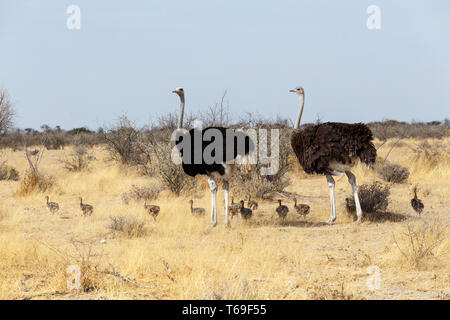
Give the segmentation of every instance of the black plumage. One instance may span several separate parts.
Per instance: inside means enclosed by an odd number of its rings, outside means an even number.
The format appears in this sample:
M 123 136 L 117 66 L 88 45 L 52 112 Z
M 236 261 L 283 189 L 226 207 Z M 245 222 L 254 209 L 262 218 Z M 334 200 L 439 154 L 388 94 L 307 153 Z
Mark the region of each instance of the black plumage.
M 288 207 L 284 205 L 282 205 L 282 200 L 278 200 L 279 205 L 276 209 L 277 214 L 278 214 L 281 219 L 285 219 L 289 211 Z
M 371 166 L 375 163 L 376 155 L 376 150 L 372 142 L 373 138 L 372 131 L 363 123 L 352 124 L 329 122 L 313 125 L 304 125 L 299 129 L 294 129 L 291 134 L 291 145 L 300 164 L 306 173 L 328 174 L 330 170 L 330 162 L 334 160 L 339 163 L 353 165 L 355 158 L 359 158 L 365 165 Z
M 414 197 L 411 201 L 411 205 L 414 210 L 419 214 L 421 214 L 424 208 L 424 206 L 423 202 L 419 199 L 418 200 L 417 193 L 417 187 L 415 187 L 413 191 L 414 193 Z
M 242 131 L 221 127 L 208 127 L 204 129 L 195 128 L 188 131 L 182 130 L 185 101 L 185 93 L 183 88 L 177 88 L 172 92 L 179 96 L 180 100 L 180 115 L 175 138 L 176 146 L 180 153 L 183 171 L 188 175 L 194 177 L 197 175 L 206 175 L 211 193 L 212 200 L 211 213 L 211 227 L 217 226 L 217 211 L 216 200 L 217 184 L 215 179 L 219 178 L 223 181 L 222 188 L 224 190 L 225 200 L 228 201 L 229 181 L 232 177 L 233 165 L 239 157 L 244 163 L 246 156 L 255 150 L 255 146 L 249 135 Z M 228 203 L 225 203 L 225 224 L 229 225 L 228 214 L 229 212 Z
M 245 132 L 221 127 L 208 127 L 204 129 L 195 128 L 183 133 L 178 136 L 176 144 L 181 154 L 183 171 L 187 174 L 193 177 L 197 175 L 207 175 L 213 172 L 217 172 L 221 175 L 225 175 L 225 169 L 223 164 L 228 163 L 232 163 L 236 158 L 245 156 L 254 150 L 254 143 Z M 208 135 L 215 132 L 220 134 L 222 142 L 220 145 L 221 150 L 212 150 L 211 155 L 214 160 L 211 164 L 203 158 L 204 152 L 206 148 L 215 142 L 215 134 L 209 139 Z M 188 155 L 182 147 L 187 145 L 182 143 L 190 138 L 190 151 Z M 201 143 L 200 149 L 195 145 Z M 203 152 L 199 158 L 198 151 Z

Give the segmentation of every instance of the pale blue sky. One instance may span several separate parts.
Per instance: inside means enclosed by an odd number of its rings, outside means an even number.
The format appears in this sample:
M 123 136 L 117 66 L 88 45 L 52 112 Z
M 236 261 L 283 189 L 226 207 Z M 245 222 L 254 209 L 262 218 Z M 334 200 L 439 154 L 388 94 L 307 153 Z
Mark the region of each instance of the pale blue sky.
M 249 111 L 269 116 L 296 118 L 298 98 L 287 91 L 301 84 L 306 90 L 306 104 L 302 122 L 313 122 L 319 114 L 321 121 L 364 122 L 381 120 L 385 118 L 422 121 L 441 120 L 450 116 L 450 1 L 446 0 L 347 0 L 343 1 L 303 0 L 257 0 L 123 1 L 101 0 L 0 0 L 0 85 L 9 91 L 18 113 L 16 126 L 37 128 L 44 123 L 53 126 L 60 125 L 64 128 L 87 126 L 93 129 L 112 123 L 120 114 L 125 113 L 140 125 L 146 124 L 163 112 L 177 110 L 178 98 L 170 91 L 177 86 L 185 86 L 188 112 L 199 112 L 220 99 L 222 92 L 227 89 L 231 113 L 237 118 Z M 81 30 L 68 31 L 66 9 L 71 3 L 81 7 Z M 368 30 L 366 8 L 373 3 L 381 8 L 381 30 Z

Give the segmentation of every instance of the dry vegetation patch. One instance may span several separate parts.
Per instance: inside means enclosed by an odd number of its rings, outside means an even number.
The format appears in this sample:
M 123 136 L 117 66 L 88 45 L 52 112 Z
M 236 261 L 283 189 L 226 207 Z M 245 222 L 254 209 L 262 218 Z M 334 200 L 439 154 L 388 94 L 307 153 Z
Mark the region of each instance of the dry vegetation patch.
M 378 212 L 382 212 L 386 210 L 389 204 L 390 188 L 387 184 L 383 186 L 380 182 L 375 182 L 369 185 L 365 184 L 358 187 L 358 194 L 362 211 L 369 214 Z M 352 214 L 356 212 L 356 208 L 354 199 L 353 195 L 346 199 L 346 208 L 348 212 Z
M 109 220 L 110 220 L 107 228 L 112 231 L 116 234 L 124 236 L 127 238 L 143 237 L 149 234 L 149 231 L 146 225 L 145 221 L 140 220 L 134 217 L 128 216 L 111 216 Z
M 45 192 L 49 190 L 54 186 L 56 181 L 54 177 L 36 172 L 32 171 L 25 174 L 21 181 L 19 186 L 15 193 L 15 194 L 19 196 L 23 196 L 28 195 L 34 192 Z
M 436 253 L 441 245 L 447 245 L 448 248 L 449 243 L 444 243 L 450 237 L 450 225 L 448 219 L 431 218 L 428 220 L 424 220 L 417 222 L 408 222 L 404 231 L 399 234 L 394 234 L 393 236 L 395 244 L 404 259 L 408 264 L 417 268 L 423 267 L 425 260 L 429 259 L 432 257 L 436 258 L 438 254 L 444 254 L 448 255 L 448 251 Z
M 387 182 L 398 183 L 405 183 L 408 179 L 410 173 L 409 169 L 400 165 L 395 163 L 385 162 L 377 169 L 378 175 L 381 179 L 382 179 Z

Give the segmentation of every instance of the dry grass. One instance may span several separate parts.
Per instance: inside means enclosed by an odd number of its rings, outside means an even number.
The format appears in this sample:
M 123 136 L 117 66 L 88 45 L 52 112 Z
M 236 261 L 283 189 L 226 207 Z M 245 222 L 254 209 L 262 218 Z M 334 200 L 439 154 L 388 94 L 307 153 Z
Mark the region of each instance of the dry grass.
M 14 181 L 1 181 L 0 198 L 0 299 L 74 299 L 78 298 L 189 299 L 446 299 L 450 297 L 448 267 L 450 260 L 450 239 L 441 236 L 449 233 L 449 225 L 440 223 L 443 229 L 421 228 L 427 224 L 433 226 L 432 220 L 449 221 L 449 202 L 450 172 L 446 155 L 431 168 L 418 160 L 411 148 L 423 142 L 406 138 L 401 145 L 394 148 L 388 159 L 411 169 L 407 183 L 392 185 L 389 205 L 384 221 L 367 221 L 355 226 L 345 212 L 345 198 L 351 190 L 346 178 L 336 179 L 337 220 L 334 226 L 318 226 L 319 222 L 326 221 L 329 215 L 328 188 L 324 176 L 308 176 L 301 173 L 295 164 L 288 175 L 292 183 L 286 190 L 297 195 L 298 201 L 311 205 L 311 211 L 305 221 L 293 214 L 293 202 L 284 200 L 291 210 L 283 223 L 275 215 L 276 202 L 259 200 L 259 208 L 250 222 L 233 219 L 231 229 L 221 226 L 206 232 L 209 218 L 192 218 L 187 202 L 192 197 L 198 207 L 210 208 L 210 197 L 206 182 L 199 180 L 196 194 L 177 197 L 167 190 L 162 190 L 152 202 L 162 208 L 156 222 L 147 214 L 141 202 L 122 203 L 121 194 L 132 189 L 133 185 L 147 186 L 158 182 L 157 178 L 142 177 L 135 169 L 125 169 L 107 161 L 108 155 L 102 147 L 95 147 L 90 171 L 69 172 L 57 161 L 71 152 L 70 148 L 47 151 L 40 167 L 40 173 L 54 177 L 58 187 L 49 189 L 44 194 L 36 190 L 19 197 L 12 197 L 21 184 Z M 129 230 L 140 230 L 138 225 L 143 225 L 147 232 L 137 233 L 110 232 L 110 216 L 121 216 L 139 223 Z M 420 217 L 410 208 L 411 186 L 418 184 L 426 208 Z M 7 150 L 4 158 L 23 175 L 28 166 L 22 153 Z M 77 265 L 82 273 L 80 290 L 67 290 L 68 267 Z M 374 291 L 366 286 L 369 266 L 378 266 L 381 271 L 381 287 Z M 379 180 L 376 173 L 358 165 L 354 171 L 359 185 Z M 429 252 L 409 250 L 408 224 L 419 240 L 425 235 L 422 248 L 433 247 Z M 91 217 L 83 217 L 79 208 L 78 196 L 86 197 L 96 209 Z M 59 203 L 59 215 L 50 215 L 45 208 L 45 194 Z M 219 223 L 223 218 L 223 194 L 219 189 L 218 198 Z M 422 256 L 418 265 L 409 258 L 415 256 L 415 252 Z M 389 147 L 378 149 L 382 158 Z M 438 141 L 446 146 L 450 146 L 450 139 Z M 442 238 L 437 245 L 433 245 L 438 238 Z

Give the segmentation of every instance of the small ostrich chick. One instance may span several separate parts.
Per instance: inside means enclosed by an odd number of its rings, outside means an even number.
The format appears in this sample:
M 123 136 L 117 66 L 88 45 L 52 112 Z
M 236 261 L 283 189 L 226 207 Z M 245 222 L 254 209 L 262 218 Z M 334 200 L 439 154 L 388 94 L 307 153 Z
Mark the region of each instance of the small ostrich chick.
M 281 219 L 285 219 L 289 211 L 288 207 L 284 205 L 282 205 L 282 200 L 278 200 L 279 205 L 276 209 L 276 211 Z
M 193 200 L 189 200 L 191 214 L 195 216 L 203 216 L 205 213 L 205 209 L 200 207 L 196 208 L 193 207 Z

